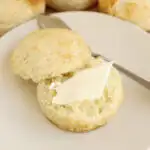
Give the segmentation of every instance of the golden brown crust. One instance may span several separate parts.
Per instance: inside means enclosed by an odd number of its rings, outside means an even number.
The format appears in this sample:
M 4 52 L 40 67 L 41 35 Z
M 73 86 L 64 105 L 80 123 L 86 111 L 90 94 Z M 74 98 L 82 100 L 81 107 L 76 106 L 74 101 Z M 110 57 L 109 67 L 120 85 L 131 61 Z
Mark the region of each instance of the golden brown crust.
M 0 38 L 5 32 L 6 31 L 1 31 L 1 28 L 0 30 Z
M 126 3 L 122 6 L 121 11 L 116 11 L 114 8 L 114 14 L 119 17 L 123 19 L 127 19 L 130 20 L 134 14 L 136 11 L 137 7 L 138 7 L 136 3 L 126 2 L 128 3 Z
M 45 2 L 45 0 L 28 0 L 31 4 L 36 5 L 37 5 L 41 3 Z
M 63 0 L 46 0 L 48 6 L 58 11 L 67 11 L 84 10 L 88 9 L 93 6 L 97 3 L 97 0 L 84 0 L 80 1 L 72 0 L 74 1 L 67 0 L 61 1 Z
M 45 0 L 26 0 L 29 5 L 32 9 L 34 13 L 39 13 L 39 12 L 43 13 L 45 10 L 45 4 L 46 6 Z
M 112 9 L 114 5 L 115 5 L 118 0 L 98 0 L 98 10 L 105 13 L 110 13 L 111 14 L 112 13 Z

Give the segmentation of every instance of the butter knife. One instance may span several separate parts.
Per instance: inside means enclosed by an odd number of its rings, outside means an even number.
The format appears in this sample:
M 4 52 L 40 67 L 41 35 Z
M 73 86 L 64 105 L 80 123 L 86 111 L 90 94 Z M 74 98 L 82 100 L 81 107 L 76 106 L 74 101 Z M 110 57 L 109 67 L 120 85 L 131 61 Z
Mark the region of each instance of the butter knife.
M 66 28 L 71 30 L 71 29 L 64 21 L 59 18 L 55 16 L 48 16 L 44 15 L 40 15 L 37 17 L 37 21 L 38 25 L 41 29 L 48 28 Z M 113 65 L 115 68 L 133 80 L 137 82 L 141 85 L 145 87 L 145 88 L 150 90 L 150 82 L 143 78 L 139 76 L 127 69 L 113 61 L 114 62 Z M 102 54 L 97 54 L 92 52 L 92 56 L 97 57 L 99 56 L 103 58 L 104 60 L 108 62 L 112 62 L 112 60 L 111 60 L 106 57 L 101 55 Z

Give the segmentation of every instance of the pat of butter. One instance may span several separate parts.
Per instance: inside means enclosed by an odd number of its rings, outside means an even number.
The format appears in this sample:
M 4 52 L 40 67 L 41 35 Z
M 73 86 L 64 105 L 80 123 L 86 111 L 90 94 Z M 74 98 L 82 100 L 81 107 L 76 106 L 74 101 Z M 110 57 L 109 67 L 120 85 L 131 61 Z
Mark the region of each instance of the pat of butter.
M 77 73 L 71 78 L 67 80 L 59 86 L 56 89 L 57 94 L 53 101 L 53 103 L 58 104 L 68 104 L 73 102 L 76 101 L 91 100 L 95 100 L 101 98 L 102 95 L 105 87 L 107 83 L 110 71 L 112 67 L 112 62 L 105 62 L 93 68 L 89 68 L 84 70 Z

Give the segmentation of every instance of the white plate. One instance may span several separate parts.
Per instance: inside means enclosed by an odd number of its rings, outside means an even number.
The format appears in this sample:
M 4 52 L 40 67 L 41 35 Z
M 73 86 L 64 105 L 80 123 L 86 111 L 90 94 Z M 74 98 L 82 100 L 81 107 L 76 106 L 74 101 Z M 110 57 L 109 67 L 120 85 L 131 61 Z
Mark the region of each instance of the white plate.
M 124 76 L 123 77 L 123 81 L 125 92 L 125 100 L 116 116 L 111 120 L 107 126 L 91 132 L 83 134 L 75 134 L 62 131 L 51 124 L 42 114 L 36 100 L 34 87 L 30 87 L 21 80 L 20 80 L 12 74 L 9 64 L 9 54 L 14 47 L 25 35 L 38 28 L 35 19 L 29 22 L 20 26 L 8 33 L 0 39 L 0 150 L 64 150 L 79 150 L 83 149 L 90 150 L 92 149 L 97 150 L 147 150 L 150 145 L 150 92 L 133 81 Z M 149 67 L 150 61 L 150 37 L 140 29 L 129 23 L 107 16 L 101 14 L 84 12 L 79 12 L 66 13 L 56 14 L 60 17 L 74 29 L 78 31 L 88 42 L 93 49 L 93 51 L 99 52 L 117 60 L 117 61 L 138 73 L 146 78 L 150 77 L 150 71 Z

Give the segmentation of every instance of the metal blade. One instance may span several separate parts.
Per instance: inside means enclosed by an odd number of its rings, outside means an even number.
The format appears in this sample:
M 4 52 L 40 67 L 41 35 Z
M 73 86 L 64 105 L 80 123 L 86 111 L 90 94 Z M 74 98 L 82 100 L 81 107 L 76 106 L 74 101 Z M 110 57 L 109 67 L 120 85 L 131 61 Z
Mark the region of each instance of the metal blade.
M 71 30 L 67 24 L 59 18 L 54 16 L 39 15 L 37 18 L 37 22 L 40 28 L 44 29 L 45 28 L 61 28 L 70 29 Z

